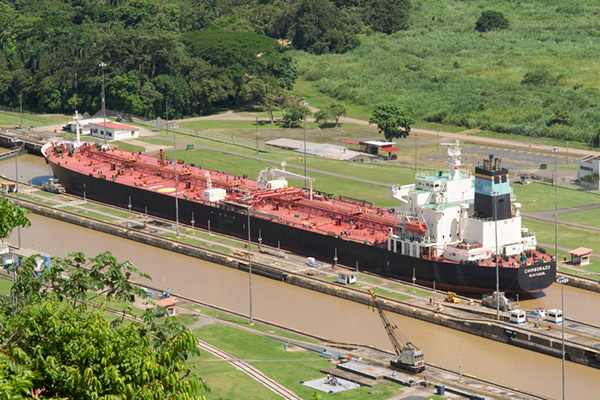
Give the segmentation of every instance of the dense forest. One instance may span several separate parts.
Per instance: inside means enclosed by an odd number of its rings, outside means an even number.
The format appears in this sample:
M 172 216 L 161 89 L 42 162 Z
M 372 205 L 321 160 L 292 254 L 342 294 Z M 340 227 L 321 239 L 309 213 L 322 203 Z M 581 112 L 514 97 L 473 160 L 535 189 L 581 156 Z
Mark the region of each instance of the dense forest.
M 295 47 L 316 54 L 345 52 L 359 45 L 358 34 L 374 30 L 390 33 L 405 28 L 410 6 L 409 0 L 394 0 L 394 15 L 387 10 L 388 2 L 379 0 L 110 0 L 0 0 L 0 104 L 17 108 L 22 100 L 23 109 L 40 112 L 72 112 L 74 108 L 94 112 L 101 108 L 102 73 L 105 77 L 107 107 L 122 112 L 151 118 L 165 115 L 167 103 L 170 117 L 201 115 L 218 109 L 260 104 L 268 108 L 284 102 L 296 79 L 296 73 L 287 50 Z M 379 15 L 387 16 L 383 23 Z

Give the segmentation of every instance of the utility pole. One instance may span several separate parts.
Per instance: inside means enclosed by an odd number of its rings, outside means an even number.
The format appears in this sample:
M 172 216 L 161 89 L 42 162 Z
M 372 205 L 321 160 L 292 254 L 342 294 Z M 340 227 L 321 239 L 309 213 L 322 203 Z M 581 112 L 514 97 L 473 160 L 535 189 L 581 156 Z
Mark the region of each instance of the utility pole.
M 306 145 L 307 147 L 306 140 L 306 108 L 309 104 L 304 100 L 300 102 L 300 104 L 303 108 L 303 116 L 304 122 L 303 127 L 304 135 L 304 176 L 307 177 L 307 150 Z M 305 179 L 304 184 L 304 188 L 308 187 L 307 186 L 307 182 Z
M 173 136 L 174 158 L 174 164 L 175 190 L 175 203 L 176 225 L 176 236 L 179 237 L 179 219 L 178 196 L 178 180 L 177 167 L 176 144 L 176 131 L 174 128 Z M 169 100 L 165 99 L 165 116 L 166 122 L 167 138 L 169 134 L 168 130 L 169 128 L 168 115 L 168 101 Z
M 106 139 L 106 115 L 105 94 L 105 80 L 104 69 L 106 66 L 106 62 L 102 62 L 98 65 L 101 67 L 102 71 L 102 102 L 103 124 L 103 129 L 104 143 L 106 144 L 107 140 Z

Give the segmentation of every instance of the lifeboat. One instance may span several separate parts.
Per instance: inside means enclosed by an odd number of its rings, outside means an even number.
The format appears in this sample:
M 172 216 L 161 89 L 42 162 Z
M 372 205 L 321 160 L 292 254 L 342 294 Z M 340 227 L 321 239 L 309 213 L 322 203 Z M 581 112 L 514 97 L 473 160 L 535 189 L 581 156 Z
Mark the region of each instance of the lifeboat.
M 406 230 L 412 232 L 420 234 L 424 234 L 427 230 L 426 226 L 424 222 L 406 222 L 405 227 Z

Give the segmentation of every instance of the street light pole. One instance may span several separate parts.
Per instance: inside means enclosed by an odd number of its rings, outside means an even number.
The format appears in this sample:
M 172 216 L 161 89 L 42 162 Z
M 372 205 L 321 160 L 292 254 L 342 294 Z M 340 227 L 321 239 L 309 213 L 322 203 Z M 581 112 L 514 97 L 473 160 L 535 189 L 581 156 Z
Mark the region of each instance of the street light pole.
M 562 323 L 562 399 L 565 400 L 565 336 L 564 338 L 565 330 L 565 322 L 564 299 L 564 284 L 568 283 L 568 278 L 562 276 L 557 279 L 557 283 L 561 284 L 561 301 Z
M 300 104 L 303 108 L 303 117 L 304 121 L 303 128 L 304 135 L 303 133 L 304 141 L 304 175 L 306 178 L 307 174 L 307 163 L 306 132 L 306 108 L 309 104 L 304 100 L 300 102 Z M 307 186 L 307 182 L 305 179 L 304 188 L 308 187 Z
M 18 143 L 19 147 L 15 153 L 14 157 L 15 157 L 16 190 L 17 206 L 21 205 L 20 204 L 19 193 L 19 183 L 18 162 L 18 158 L 20 151 L 20 147 L 22 144 L 20 140 L 18 139 L 13 139 L 10 141 L 12 141 L 16 144 Z M 17 226 L 18 230 L 18 247 L 20 250 L 21 246 L 21 229 L 20 225 Z
M 98 65 L 101 67 L 102 71 L 102 102 L 103 124 L 103 130 L 104 142 L 106 145 L 106 118 L 105 97 L 105 82 L 104 69 L 106 66 L 106 62 L 102 62 Z
M 250 324 L 253 325 L 253 312 L 252 291 L 252 270 L 251 247 L 251 233 L 250 222 L 251 224 L 250 217 L 250 203 L 247 207 L 248 223 L 248 248 L 249 282 L 249 306 Z
M 499 295 L 499 276 L 498 253 L 498 241 L 497 218 L 497 197 L 499 193 L 494 190 L 491 194 L 493 199 L 494 213 L 495 237 L 495 257 L 496 279 L 496 319 L 499 320 L 499 300 L 500 302 Z
M 554 173 L 553 180 L 555 195 L 555 210 L 554 214 L 555 232 L 555 261 L 558 267 L 558 230 L 557 217 L 558 211 L 557 188 L 557 153 L 561 150 L 554 146 L 551 150 L 554 155 Z
M 175 203 L 176 225 L 176 236 L 179 237 L 179 219 L 178 196 L 178 180 L 177 167 L 176 144 L 176 130 L 174 129 L 173 135 L 174 157 L 174 167 L 175 189 Z M 169 133 L 168 131 L 169 127 L 168 116 L 168 102 L 165 98 L 165 110 L 166 128 L 167 138 Z

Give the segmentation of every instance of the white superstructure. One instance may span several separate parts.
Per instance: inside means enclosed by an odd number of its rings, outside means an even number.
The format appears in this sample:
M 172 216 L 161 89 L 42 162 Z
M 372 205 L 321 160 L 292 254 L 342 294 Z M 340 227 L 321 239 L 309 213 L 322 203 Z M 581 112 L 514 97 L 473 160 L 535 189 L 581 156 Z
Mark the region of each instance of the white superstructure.
M 389 190 L 389 194 L 401 202 L 400 210 L 395 211 L 403 218 L 396 232 L 391 232 L 388 241 L 388 250 L 416 257 L 429 258 L 443 257 L 444 259 L 459 262 L 475 262 L 491 258 L 496 250 L 496 236 L 499 255 L 517 256 L 536 247 L 536 238 L 521 227 L 520 203 L 516 203 L 510 210 L 510 192 L 507 176 L 508 171 L 500 167 L 500 161 L 486 161 L 483 168 L 478 167 L 476 177 L 468 171 L 464 173 L 460 171 L 460 144 L 457 142 L 448 146 L 449 166 L 450 172 L 424 176 L 417 176 L 417 183 L 412 185 L 394 186 Z

